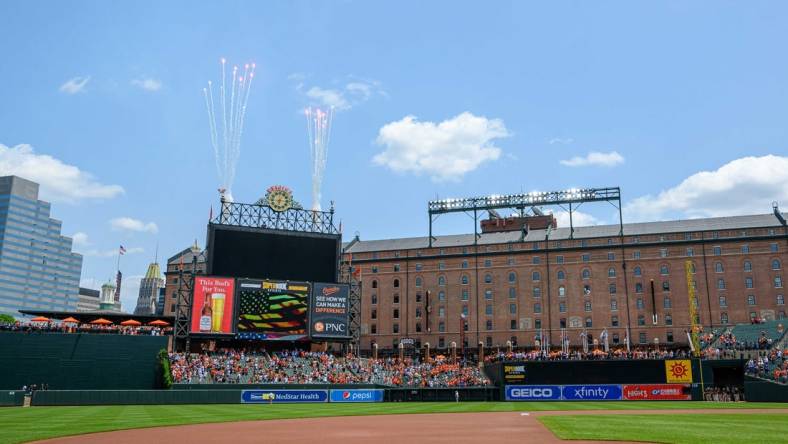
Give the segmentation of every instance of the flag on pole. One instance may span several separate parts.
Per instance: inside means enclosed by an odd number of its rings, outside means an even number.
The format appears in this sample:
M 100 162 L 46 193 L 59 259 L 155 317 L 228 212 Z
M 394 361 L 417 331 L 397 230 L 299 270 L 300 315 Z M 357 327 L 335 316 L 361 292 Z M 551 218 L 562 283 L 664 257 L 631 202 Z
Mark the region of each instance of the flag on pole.
M 124 255 L 126 252 L 126 250 L 124 246 L 120 245 L 119 249 L 119 253 L 120 255 Z

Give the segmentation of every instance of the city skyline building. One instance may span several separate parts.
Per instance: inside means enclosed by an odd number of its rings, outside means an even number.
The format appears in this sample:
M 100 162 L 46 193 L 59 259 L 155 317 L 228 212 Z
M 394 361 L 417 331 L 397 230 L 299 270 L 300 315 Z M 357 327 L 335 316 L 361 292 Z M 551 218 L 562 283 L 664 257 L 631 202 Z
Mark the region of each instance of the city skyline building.
M 135 315 L 151 315 L 156 313 L 159 295 L 159 291 L 164 285 L 164 280 L 161 274 L 160 268 L 158 262 L 153 262 L 148 267 L 145 277 L 141 280 L 137 302 L 134 312 Z
M 77 310 L 79 299 L 79 285 L 83 259 L 81 255 L 72 251 L 72 238 L 62 235 L 62 222 L 51 217 L 51 203 L 39 200 L 39 184 L 16 176 L 0 176 L 0 312 L 20 318 L 19 310 L 45 309 L 50 310 Z

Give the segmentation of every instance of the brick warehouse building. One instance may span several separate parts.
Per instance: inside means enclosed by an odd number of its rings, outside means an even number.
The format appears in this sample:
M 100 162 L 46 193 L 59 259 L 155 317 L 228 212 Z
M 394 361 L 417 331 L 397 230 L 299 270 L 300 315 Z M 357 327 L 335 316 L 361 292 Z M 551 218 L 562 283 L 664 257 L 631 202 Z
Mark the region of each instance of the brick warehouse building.
M 625 224 L 620 237 L 619 225 L 575 227 L 571 237 L 569 227 L 548 227 L 555 220 L 522 220 L 504 224 L 482 221 L 482 232 L 475 243 L 475 234 L 437 236 L 430 249 L 427 237 L 364 241 L 357 237 L 345 245 L 343 259 L 359 269 L 362 288 L 361 349 L 369 350 L 374 342 L 382 349 L 396 347 L 402 338 L 413 339 L 417 347 L 427 343 L 440 349 L 455 341 L 460 346 L 462 314 L 466 320 L 465 345 L 503 346 L 508 341 L 520 346 L 534 346 L 541 327 L 554 347 L 560 345 L 561 329 L 566 328 L 572 348 L 581 345 L 580 333 L 585 330 L 595 339 L 606 327 L 611 344 L 625 344 L 628 326 L 633 347 L 639 344 L 688 344 L 689 308 L 685 260 L 692 260 L 700 321 L 705 328 L 749 322 L 751 318 L 778 319 L 786 317 L 785 294 L 788 232 L 783 215 L 776 210 L 773 214 Z M 523 237 L 522 225 L 532 226 Z

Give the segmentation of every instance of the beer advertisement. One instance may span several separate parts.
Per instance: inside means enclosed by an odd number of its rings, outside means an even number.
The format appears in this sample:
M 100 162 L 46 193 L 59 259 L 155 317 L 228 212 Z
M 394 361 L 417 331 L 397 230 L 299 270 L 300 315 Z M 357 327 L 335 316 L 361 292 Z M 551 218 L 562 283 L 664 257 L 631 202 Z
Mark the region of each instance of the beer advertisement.
M 191 323 L 191 333 L 202 334 L 233 334 L 233 326 L 234 278 L 203 277 L 195 277 Z

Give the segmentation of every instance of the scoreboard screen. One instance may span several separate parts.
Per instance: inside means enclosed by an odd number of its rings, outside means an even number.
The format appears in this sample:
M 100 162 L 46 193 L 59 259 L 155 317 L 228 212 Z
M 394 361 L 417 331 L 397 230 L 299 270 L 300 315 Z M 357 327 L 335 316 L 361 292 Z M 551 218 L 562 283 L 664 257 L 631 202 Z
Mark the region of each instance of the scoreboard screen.
M 309 302 L 310 286 L 306 283 L 261 280 L 239 279 L 236 288 L 237 293 L 236 300 L 238 304 L 237 327 L 238 338 L 247 339 L 296 341 L 308 339 L 308 325 L 307 321 Z

